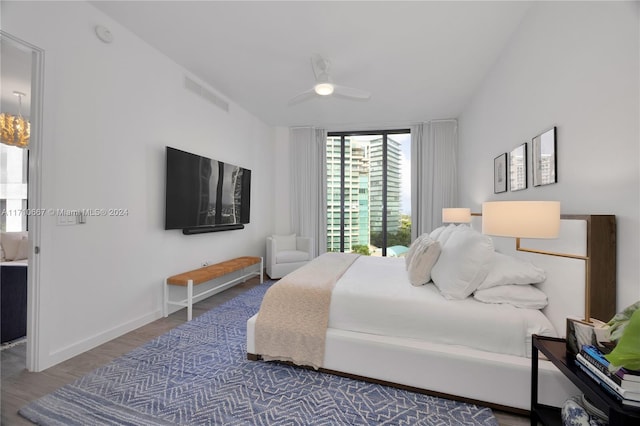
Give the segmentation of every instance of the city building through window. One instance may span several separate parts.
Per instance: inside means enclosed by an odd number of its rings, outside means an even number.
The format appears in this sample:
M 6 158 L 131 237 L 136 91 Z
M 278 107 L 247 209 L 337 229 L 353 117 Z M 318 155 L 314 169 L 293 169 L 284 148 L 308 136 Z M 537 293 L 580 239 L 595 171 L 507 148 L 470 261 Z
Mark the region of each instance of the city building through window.
M 410 158 L 411 154 L 411 135 L 408 129 L 388 131 L 329 133 L 327 139 L 326 161 L 327 169 L 327 251 L 340 252 L 355 252 L 366 255 L 389 256 L 404 256 L 411 242 Z

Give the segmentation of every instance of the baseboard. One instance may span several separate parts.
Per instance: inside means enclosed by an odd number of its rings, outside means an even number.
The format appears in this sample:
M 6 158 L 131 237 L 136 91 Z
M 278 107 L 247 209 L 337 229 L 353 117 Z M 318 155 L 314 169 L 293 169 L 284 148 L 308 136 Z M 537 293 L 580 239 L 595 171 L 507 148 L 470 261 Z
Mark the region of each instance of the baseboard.
M 112 328 L 101 333 L 54 351 L 50 352 L 46 359 L 40 361 L 41 371 L 94 348 L 134 330 L 150 323 L 158 319 L 162 318 L 162 310 L 160 309 L 127 322 Z

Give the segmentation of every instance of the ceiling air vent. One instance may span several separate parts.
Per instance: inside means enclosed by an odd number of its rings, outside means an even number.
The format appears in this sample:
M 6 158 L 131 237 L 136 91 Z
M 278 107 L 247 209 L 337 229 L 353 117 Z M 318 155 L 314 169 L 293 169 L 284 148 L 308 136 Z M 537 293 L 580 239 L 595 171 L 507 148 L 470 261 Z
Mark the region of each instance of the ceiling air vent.
M 210 102 L 226 112 L 230 111 L 229 110 L 229 104 L 225 101 L 198 83 L 186 76 L 185 77 L 185 88 L 186 88 L 194 93 Z

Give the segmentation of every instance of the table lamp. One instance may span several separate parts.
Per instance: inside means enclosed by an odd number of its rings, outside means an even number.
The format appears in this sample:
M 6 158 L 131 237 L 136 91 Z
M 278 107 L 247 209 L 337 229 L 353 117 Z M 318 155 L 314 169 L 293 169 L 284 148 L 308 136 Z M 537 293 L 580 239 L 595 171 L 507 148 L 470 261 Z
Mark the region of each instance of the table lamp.
M 442 208 L 442 223 L 471 223 L 471 214 L 469 208 Z
M 498 202 L 485 202 L 482 206 L 482 232 L 488 235 L 506 237 L 512 237 L 516 239 L 516 250 L 524 252 L 568 258 L 585 260 L 585 317 L 584 322 L 590 323 L 591 312 L 590 305 L 590 260 L 588 256 L 553 252 L 521 247 L 521 238 L 529 238 L 536 239 L 540 238 L 547 239 L 557 238 L 560 226 L 560 202 L 554 201 L 502 201 Z

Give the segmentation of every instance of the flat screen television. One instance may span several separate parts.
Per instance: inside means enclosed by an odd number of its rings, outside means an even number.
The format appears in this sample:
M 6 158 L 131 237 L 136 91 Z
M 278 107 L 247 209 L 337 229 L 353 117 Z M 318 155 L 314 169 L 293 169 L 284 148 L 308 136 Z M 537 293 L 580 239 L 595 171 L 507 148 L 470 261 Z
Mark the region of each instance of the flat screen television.
M 243 228 L 250 221 L 250 202 L 251 170 L 166 146 L 166 180 L 165 229 L 182 229 L 185 234 L 208 232 Z

